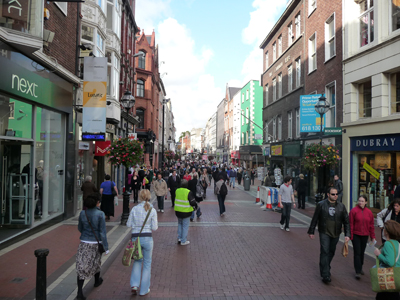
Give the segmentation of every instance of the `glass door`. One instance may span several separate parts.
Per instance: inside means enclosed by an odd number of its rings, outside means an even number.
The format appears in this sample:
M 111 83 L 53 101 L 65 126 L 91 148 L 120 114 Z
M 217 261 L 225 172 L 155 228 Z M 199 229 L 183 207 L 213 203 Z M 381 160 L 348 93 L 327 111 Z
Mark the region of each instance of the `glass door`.
M 33 144 L 29 142 L 24 142 L 16 140 L 0 139 L 0 193 L 1 209 L 0 213 L 1 218 L 0 223 L 3 225 L 28 225 L 32 223 L 31 208 L 32 204 L 37 214 L 40 214 L 40 204 L 36 196 L 33 197 L 32 194 L 37 194 L 37 180 L 32 175 L 31 160 L 31 156 Z

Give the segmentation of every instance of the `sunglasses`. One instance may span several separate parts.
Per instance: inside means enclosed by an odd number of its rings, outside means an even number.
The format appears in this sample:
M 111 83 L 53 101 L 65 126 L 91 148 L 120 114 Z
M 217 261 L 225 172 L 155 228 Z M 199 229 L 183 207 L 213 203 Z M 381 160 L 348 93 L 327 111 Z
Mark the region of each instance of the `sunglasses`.
M 339 195 L 337 193 L 335 194 L 330 193 L 332 194 L 329 195 L 335 196 Z

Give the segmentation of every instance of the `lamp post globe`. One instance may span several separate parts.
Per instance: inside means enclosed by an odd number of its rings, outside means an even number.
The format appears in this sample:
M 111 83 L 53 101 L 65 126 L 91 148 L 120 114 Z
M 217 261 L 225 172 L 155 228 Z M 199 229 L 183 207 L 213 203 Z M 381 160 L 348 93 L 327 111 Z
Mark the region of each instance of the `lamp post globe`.
M 132 95 L 132 93 L 128 90 L 126 90 L 120 101 L 122 106 L 128 111 L 133 107 L 134 107 L 135 103 L 135 99 Z

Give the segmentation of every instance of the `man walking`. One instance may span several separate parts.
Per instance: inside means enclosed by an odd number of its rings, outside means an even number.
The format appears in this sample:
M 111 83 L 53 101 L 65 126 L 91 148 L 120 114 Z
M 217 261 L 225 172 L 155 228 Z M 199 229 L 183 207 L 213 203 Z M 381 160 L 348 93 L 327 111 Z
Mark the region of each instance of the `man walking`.
M 177 189 L 180 188 L 181 184 L 181 181 L 179 177 L 176 173 L 176 170 L 174 169 L 171 176 L 168 179 L 168 190 L 170 191 L 171 197 L 172 207 L 174 207 L 175 199 L 175 194 Z
M 336 246 L 339 240 L 339 237 L 342 231 L 342 226 L 344 226 L 345 239 L 346 243 L 350 238 L 350 227 L 348 214 L 345 205 L 337 201 L 338 195 L 337 188 L 331 187 L 328 190 L 328 198 L 318 203 L 315 210 L 308 232 L 310 238 L 314 240 L 314 232 L 318 221 L 318 228 L 320 240 L 320 274 L 324 283 L 328 283 L 331 282 L 330 264 L 335 254 Z
M 334 187 L 337 191 L 338 193 L 337 202 L 338 202 L 342 203 L 343 189 L 343 184 L 341 180 L 340 180 L 338 175 L 335 175 L 334 178 Z
M 254 185 L 254 183 L 256 175 L 256 170 L 255 172 L 254 168 L 252 168 L 250 174 L 251 181 L 251 185 Z
M 157 174 L 157 179 L 154 183 L 154 191 L 157 197 L 158 207 L 159 210 L 158 211 L 163 213 L 164 211 L 164 198 L 167 194 L 168 193 L 167 184 L 163 178 L 162 180 L 162 174 L 160 173 Z
M 294 207 L 296 206 L 294 196 L 292 185 L 291 186 L 292 181 L 292 177 L 291 176 L 287 176 L 284 178 L 284 182 L 280 187 L 278 194 L 278 198 L 280 207 L 282 207 L 282 212 L 280 224 L 280 228 L 289 232 L 290 231 L 289 226 L 289 224 L 292 204 L 292 202 Z
M 235 182 L 237 174 L 235 169 L 233 168 L 231 168 L 229 175 L 230 182 L 230 186 L 234 188 L 235 188 Z

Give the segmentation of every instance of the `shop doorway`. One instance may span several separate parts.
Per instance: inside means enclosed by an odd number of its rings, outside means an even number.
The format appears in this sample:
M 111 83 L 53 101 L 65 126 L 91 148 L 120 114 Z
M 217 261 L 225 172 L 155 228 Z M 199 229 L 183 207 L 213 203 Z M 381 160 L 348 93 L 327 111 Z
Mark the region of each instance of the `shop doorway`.
M 7 139 L 0 139 L 0 193 L 1 209 L 0 222 L 3 228 L 25 228 L 32 223 L 32 205 L 39 213 L 40 209 L 39 196 L 39 189 L 36 178 L 32 174 L 32 167 L 31 167 L 33 143 Z

